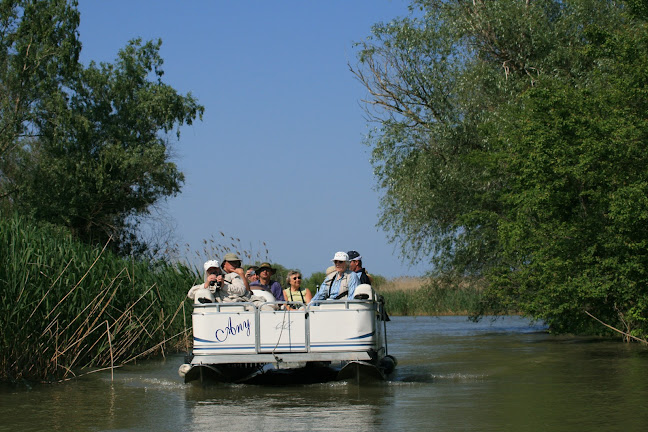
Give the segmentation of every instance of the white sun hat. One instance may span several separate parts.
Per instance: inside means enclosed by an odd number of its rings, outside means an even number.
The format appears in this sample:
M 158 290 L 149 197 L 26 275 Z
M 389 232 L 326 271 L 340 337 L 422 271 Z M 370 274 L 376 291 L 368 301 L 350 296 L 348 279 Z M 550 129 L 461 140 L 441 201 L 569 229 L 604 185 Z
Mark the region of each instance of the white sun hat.
M 204 263 L 204 269 L 205 273 L 209 268 L 219 268 L 219 262 L 216 260 L 209 260 Z
M 332 260 L 330 261 L 348 261 L 349 259 L 348 254 L 342 251 L 338 251 L 340 252 L 336 252 Z

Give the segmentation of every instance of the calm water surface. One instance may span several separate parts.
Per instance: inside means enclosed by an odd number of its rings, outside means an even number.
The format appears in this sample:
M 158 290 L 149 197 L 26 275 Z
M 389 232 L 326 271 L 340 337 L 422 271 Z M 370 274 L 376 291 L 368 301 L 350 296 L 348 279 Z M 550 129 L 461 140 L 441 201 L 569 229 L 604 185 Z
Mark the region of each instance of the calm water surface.
M 315 431 L 336 430 L 365 431 L 648 431 L 648 350 L 635 344 L 629 345 L 607 340 L 555 337 L 515 316 L 473 323 L 462 317 L 395 317 L 388 323 L 389 351 L 400 360 L 395 374 L 386 382 L 360 386 L 346 382 L 284 387 L 183 384 L 176 372 L 183 356 L 174 356 L 117 370 L 111 383 L 110 372 L 91 375 L 72 382 L 29 389 L 0 388 L 0 430 L 115 431 L 121 430 L 158 431 Z

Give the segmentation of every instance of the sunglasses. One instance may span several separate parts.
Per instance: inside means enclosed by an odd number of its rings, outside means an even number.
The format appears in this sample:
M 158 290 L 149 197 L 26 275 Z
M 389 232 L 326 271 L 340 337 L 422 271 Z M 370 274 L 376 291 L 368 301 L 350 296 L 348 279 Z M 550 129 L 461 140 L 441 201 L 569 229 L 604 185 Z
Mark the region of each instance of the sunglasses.
M 345 261 L 334 260 L 334 264 L 341 264 L 347 262 Z
M 299 277 L 293 277 L 292 280 L 300 280 L 303 278 Z

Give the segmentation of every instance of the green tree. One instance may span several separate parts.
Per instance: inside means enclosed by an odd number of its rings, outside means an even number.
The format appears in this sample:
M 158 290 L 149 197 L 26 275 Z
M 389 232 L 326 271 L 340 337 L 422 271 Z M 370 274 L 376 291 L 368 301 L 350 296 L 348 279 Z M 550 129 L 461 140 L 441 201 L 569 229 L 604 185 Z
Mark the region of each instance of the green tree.
M 48 117 L 47 102 L 50 96 L 60 93 L 68 81 L 68 77 L 76 73 L 81 45 L 78 39 L 77 29 L 79 22 L 79 14 L 75 7 L 76 3 L 63 0 L 1 0 L 0 5 L 0 181 L 6 194 L 11 185 L 7 172 L 10 168 L 5 159 L 11 156 L 11 151 L 22 144 L 25 140 L 38 135 L 36 122 Z
M 648 227 L 648 132 L 646 86 L 648 75 L 648 29 L 643 23 L 627 20 L 610 30 L 593 23 L 585 30 L 591 41 L 574 55 L 595 58 L 586 80 L 577 85 L 563 78 L 542 78 L 537 86 L 525 93 L 497 124 L 499 132 L 491 134 L 502 150 L 499 160 L 514 174 L 503 197 L 504 217 L 500 220 L 499 229 L 508 265 L 496 271 L 490 295 L 514 300 L 514 305 L 526 313 L 546 320 L 555 331 L 598 332 L 600 328 L 594 317 L 624 331 L 629 335 L 644 338 L 648 333 Z
M 23 137 L 4 161 L 3 188 L 15 209 L 38 220 L 45 220 L 70 228 L 75 236 L 90 244 L 103 244 L 112 238 L 111 247 L 122 253 L 142 252 L 147 246 L 138 237 L 138 225 L 160 199 L 177 194 L 185 178 L 170 158 L 168 139 L 180 136 L 179 127 L 201 117 L 204 109 L 191 94 L 181 95 L 163 81 L 162 59 L 159 54 L 161 41 L 133 40 L 120 52 L 114 63 L 91 64 L 87 67 L 72 65 L 53 82 L 53 91 L 38 95 L 34 110 L 28 122 L 34 133 L 32 137 Z M 27 26 L 25 20 L 39 21 L 47 11 L 42 7 L 35 16 L 23 14 L 20 24 Z M 76 20 L 70 19 L 67 26 L 74 29 L 78 23 L 78 14 L 71 3 L 67 10 Z M 26 2 L 24 10 L 41 2 Z M 48 72 L 56 75 L 57 69 L 49 68 Z M 30 28 L 38 34 L 40 27 Z
M 368 111 L 379 125 L 368 139 L 379 187 L 384 192 L 380 224 L 403 249 L 404 254 L 415 260 L 432 255 L 432 263 L 440 273 L 488 275 L 490 284 L 484 311 L 497 306 L 518 308 L 529 315 L 547 320 L 555 331 L 599 332 L 602 327 L 587 314 L 591 314 L 636 336 L 648 334 L 643 294 L 648 283 L 643 273 L 646 239 L 642 223 L 648 210 L 643 167 L 646 69 L 645 2 L 557 1 L 413 1 L 409 17 L 374 26 L 372 36 L 360 44 L 359 63 L 352 71 L 369 92 Z

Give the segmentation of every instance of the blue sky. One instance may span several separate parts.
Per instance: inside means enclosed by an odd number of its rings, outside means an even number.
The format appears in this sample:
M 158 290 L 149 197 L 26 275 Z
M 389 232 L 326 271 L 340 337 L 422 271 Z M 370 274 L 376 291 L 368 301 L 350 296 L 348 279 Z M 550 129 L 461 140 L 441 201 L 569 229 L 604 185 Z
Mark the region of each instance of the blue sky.
M 203 239 L 222 239 L 219 232 L 241 240 L 235 245 L 254 254 L 270 261 L 301 270 L 306 276 L 329 266 L 335 251 L 358 249 L 369 272 L 390 277 L 422 275 L 426 265 L 411 266 L 399 257 L 398 248 L 387 241 L 386 234 L 376 227 L 379 211 L 379 196 L 369 160 L 370 150 L 362 141 L 370 128 L 361 103 L 367 92 L 348 70 L 348 63 L 357 63 L 353 44 L 368 37 L 373 24 L 407 14 L 408 0 L 248 1 L 108 1 L 80 0 L 82 61 L 113 62 L 119 50 L 132 38 L 163 39 L 161 54 L 164 59 L 164 81 L 183 94 L 191 92 L 205 108 L 204 120 L 183 128 L 180 140 L 173 144 L 173 157 L 187 178 L 181 194 L 168 200 L 161 215 L 179 245 L 189 244 L 188 261 L 198 261 L 194 252 L 203 250 Z

